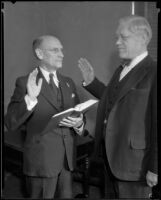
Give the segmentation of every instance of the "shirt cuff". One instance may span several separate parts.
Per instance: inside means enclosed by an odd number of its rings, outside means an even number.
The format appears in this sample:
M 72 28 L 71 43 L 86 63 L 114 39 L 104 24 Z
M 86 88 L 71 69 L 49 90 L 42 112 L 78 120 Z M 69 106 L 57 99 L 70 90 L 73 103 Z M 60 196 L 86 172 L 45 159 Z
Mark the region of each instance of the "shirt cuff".
M 27 110 L 30 111 L 33 109 L 38 102 L 38 100 L 37 99 L 33 100 L 28 96 L 30 95 L 25 95 L 25 97 L 24 98 L 27 106 Z
M 84 121 L 81 126 L 79 128 L 75 127 L 74 128 L 75 132 L 79 135 L 83 135 L 82 134 L 84 127 Z
M 90 84 L 91 83 L 87 84 L 84 80 L 82 83 L 83 86 L 86 86 Z

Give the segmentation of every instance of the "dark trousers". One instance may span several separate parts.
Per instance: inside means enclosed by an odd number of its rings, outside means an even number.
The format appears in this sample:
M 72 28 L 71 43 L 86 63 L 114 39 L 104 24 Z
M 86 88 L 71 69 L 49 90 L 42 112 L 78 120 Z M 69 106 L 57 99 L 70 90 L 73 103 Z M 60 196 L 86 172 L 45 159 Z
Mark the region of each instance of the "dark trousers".
M 68 167 L 66 155 L 65 154 L 64 165 L 61 171 L 57 176 L 49 178 L 44 177 L 40 177 L 26 176 L 26 182 L 27 188 L 29 192 L 30 196 L 30 198 L 41 198 L 45 199 L 48 198 L 53 199 L 57 189 L 57 194 L 59 198 L 73 198 L 72 183 L 72 174 Z
M 72 176 L 71 172 L 63 168 L 58 176 L 50 178 L 35 177 L 27 176 L 26 179 L 27 188 L 30 194 L 30 198 L 48 198 L 53 199 L 56 191 L 56 187 L 58 190 L 58 194 L 59 198 L 72 198 Z
M 119 180 L 114 177 L 110 177 L 109 173 L 110 172 L 106 170 L 105 175 L 105 198 L 110 199 L 116 199 L 123 198 L 130 199 L 136 198 L 143 199 L 147 198 L 146 199 L 150 197 L 152 193 L 151 188 L 147 186 L 146 182 L 136 181 L 125 181 Z
M 145 199 L 149 198 L 152 193 L 152 189 L 147 185 L 146 180 L 144 181 L 126 181 L 117 179 L 112 173 L 107 159 L 105 151 L 105 147 L 103 147 L 103 156 L 105 164 L 105 198 L 109 199 L 110 198 L 116 198 L 114 199 L 123 198 L 128 198 L 126 199 L 133 198 L 147 198 Z

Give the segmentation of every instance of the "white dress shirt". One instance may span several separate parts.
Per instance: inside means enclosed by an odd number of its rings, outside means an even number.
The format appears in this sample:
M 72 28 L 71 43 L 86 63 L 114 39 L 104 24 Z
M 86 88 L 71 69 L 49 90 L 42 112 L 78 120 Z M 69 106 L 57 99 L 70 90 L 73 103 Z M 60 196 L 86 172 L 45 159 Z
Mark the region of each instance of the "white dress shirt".
M 51 72 L 49 72 L 40 67 L 40 69 L 45 78 L 48 83 L 49 83 L 50 79 L 49 75 Z M 53 74 L 53 80 L 56 86 L 59 87 L 59 82 L 57 76 L 56 71 L 54 71 L 52 72 Z
M 126 66 L 126 64 L 121 72 L 119 80 L 120 82 L 124 76 L 125 77 L 132 69 L 133 68 L 140 62 L 148 55 L 148 53 L 146 50 L 145 52 L 135 58 L 131 61 L 130 65 Z

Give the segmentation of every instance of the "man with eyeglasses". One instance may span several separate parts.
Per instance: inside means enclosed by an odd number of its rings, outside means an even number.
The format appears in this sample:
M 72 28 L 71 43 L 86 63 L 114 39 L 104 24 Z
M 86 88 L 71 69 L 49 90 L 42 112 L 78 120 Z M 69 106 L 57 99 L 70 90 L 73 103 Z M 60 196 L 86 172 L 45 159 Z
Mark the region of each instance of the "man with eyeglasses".
M 147 48 L 152 36 L 152 31 L 148 22 L 144 17 L 132 15 L 120 19 L 116 33 L 117 37 L 116 45 L 118 50 L 119 56 L 123 61 L 125 63 L 117 68 L 108 85 L 106 86 L 95 77 L 93 69 L 91 65 L 84 57 L 79 60 L 79 64 L 84 80 L 84 86 L 91 94 L 100 99 L 98 107 L 95 134 L 95 149 L 96 155 L 99 151 L 101 146 L 103 150 L 103 158 L 106 166 L 107 176 L 111 185 L 107 185 L 107 190 L 110 189 L 107 193 L 109 198 L 125 198 L 129 199 L 134 198 L 149 198 L 150 196 L 152 187 L 158 184 L 157 132 L 157 68 L 156 64 L 148 54 Z M 109 192 L 112 191 L 113 195 L 111 197 Z
M 59 198 L 72 198 L 72 176 L 71 172 L 74 168 L 75 142 L 75 137 L 77 134 L 82 135 L 84 126 L 83 115 L 76 117 L 71 117 L 65 118 L 60 122 L 58 126 L 54 126 L 53 129 L 45 131 L 48 123 L 53 115 L 74 106 L 79 103 L 79 100 L 75 85 L 71 78 L 61 75 L 57 70 L 62 67 L 63 57 L 64 57 L 62 49 L 63 47 L 59 40 L 55 37 L 50 35 L 46 35 L 38 38 L 33 41 L 33 50 L 38 62 L 38 67 L 32 71 L 29 75 L 18 78 L 16 82 L 16 87 L 10 101 L 5 119 L 6 125 L 9 130 L 15 130 L 25 125 L 26 131 L 26 138 L 24 143 L 23 164 L 23 170 L 26 177 L 26 182 L 31 196 L 29 197 L 39 199 L 53 198 L 58 184 Z

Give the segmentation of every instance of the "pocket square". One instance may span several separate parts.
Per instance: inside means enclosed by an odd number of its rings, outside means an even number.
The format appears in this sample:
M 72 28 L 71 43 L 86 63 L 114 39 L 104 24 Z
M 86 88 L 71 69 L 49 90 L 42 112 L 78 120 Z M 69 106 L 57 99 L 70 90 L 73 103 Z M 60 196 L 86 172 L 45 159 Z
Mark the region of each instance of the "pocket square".
M 70 85 L 67 81 L 66 85 L 69 87 L 70 87 Z
M 75 94 L 73 92 L 71 96 L 73 99 L 75 96 Z

